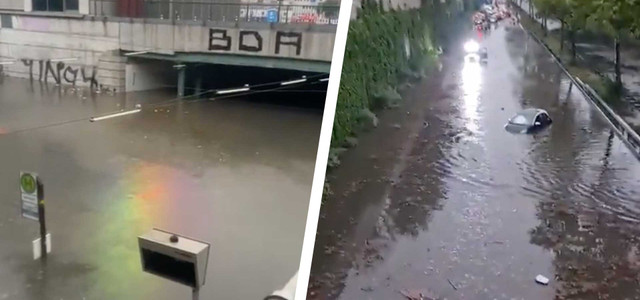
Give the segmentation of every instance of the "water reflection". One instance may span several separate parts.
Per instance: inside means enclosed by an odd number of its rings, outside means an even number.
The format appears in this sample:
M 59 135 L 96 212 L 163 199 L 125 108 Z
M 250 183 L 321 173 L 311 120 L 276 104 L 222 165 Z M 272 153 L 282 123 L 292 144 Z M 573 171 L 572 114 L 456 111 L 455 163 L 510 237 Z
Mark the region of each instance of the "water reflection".
M 207 283 L 201 293 L 204 298 L 237 299 L 258 299 L 287 281 L 298 267 L 303 234 L 321 119 L 320 111 L 256 103 L 248 99 L 208 102 L 180 102 L 157 109 L 145 109 L 146 104 L 174 98 L 165 91 L 113 96 L 103 94 L 90 96 L 79 90 L 46 87 L 8 77 L 0 87 L 0 129 L 13 133 L 0 136 L 0 200 L 0 254 L 0 299 L 183 299 L 191 293 L 188 289 L 142 272 L 135 236 L 157 227 L 196 237 L 215 245 L 210 256 Z M 54 252 L 45 267 L 29 258 L 30 242 L 37 233 L 37 226 L 18 217 L 14 176 L 24 169 L 38 171 L 47 186 L 47 225 L 53 236 Z M 44 128 L 38 127 L 115 111 L 142 103 L 143 113 L 92 123 L 85 121 Z M 40 128 L 21 133 L 14 132 L 26 128 Z
M 462 91 L 464 94 L 463 98 L 464 104 L 463 110 L 466 121 L 466 128 L 475 134 L 479 133 L 479 119 L 478 114 L 480 97 L 480 93 L 482 86 L 482 68 L 479 62 L 479 57 L 472 58 L 468 57 L 467 58 L 461 73 L 462 75 Z

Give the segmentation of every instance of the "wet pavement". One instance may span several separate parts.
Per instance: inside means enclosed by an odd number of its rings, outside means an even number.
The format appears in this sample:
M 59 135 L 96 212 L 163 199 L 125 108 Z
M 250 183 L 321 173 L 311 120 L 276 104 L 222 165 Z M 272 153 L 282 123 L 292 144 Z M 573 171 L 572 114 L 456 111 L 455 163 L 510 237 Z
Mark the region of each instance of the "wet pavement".
M 419 294 L 440 299 L 638 299 L 640 294 L 639 212 L 640 164 L 575 87 L 569 92 L 569 81 L 547 53 L 519 28 L 503 23 L 484 37 L 483 43 L 488 49 L 489 63 L 485 66 L 464 62 L 460 53 L 451 53 L 443 58 L 443 71 L 420 83 L 407 93 L 405 106 L 380 114 L 380 128 L 360 137 L 359 145 L 342 158 L 343 165 L 328 174 L 331 190 L 321 211 L 309 293 L 311 299 L 417 299 Z M 528 107 L 545 108 L 554 120 L 552 127 L 533 135 L 514 135 L 504 130 L 505 121 L 519 110 Z M 537 284 L 534 279 L 539 273 L 551 279 L 548 286 Z
M 284 285 L 298 268 L 321 121 L 321 110 L 272 105 L 239 98 L 200 102 L 168 102 L 176 92 L 160 91 L 120 95 L 92 94 L 85 91 L 41 85 L 20 79 L 4 78 L 0 86 L 0 271 L 0 299 L 40 300 L 81 299 L 189 299 L 192 291 L 188 288 L 142 272 L 136 237 L 156 227 L 210 242 L 211 246 L 206 283 L 200 294 L 201 299 L 260 299 Z M 44 183 L 48 231 L 52 234 L 53 251 L 45 265 L 33 260 L 31 243 L 38 235 L 38 223 L 20 217 L 18 177 L 21 170 L 38 172 Z M 142 113 L 91 123 L 89 117 L 134 107 L 142 103 Z

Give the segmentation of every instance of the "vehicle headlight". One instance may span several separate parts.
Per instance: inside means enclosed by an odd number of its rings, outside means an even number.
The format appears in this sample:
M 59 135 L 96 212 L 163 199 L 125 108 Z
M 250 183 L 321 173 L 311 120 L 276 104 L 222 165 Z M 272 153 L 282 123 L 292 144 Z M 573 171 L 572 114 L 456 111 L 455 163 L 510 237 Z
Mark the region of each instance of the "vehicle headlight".
M 479 45 L 477 42 L 473 41 L 469 41 L 464 44 L 464 48 L 466 52 L 470 53 L 477 52 L 479 49 Z

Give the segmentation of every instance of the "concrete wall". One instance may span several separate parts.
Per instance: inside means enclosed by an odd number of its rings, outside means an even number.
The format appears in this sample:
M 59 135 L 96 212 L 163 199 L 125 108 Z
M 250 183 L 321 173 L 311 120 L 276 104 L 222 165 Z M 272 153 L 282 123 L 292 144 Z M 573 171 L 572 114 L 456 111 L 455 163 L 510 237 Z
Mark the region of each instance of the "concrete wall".
M 12 20 L 12 28 L 0 28 L 0 58 L 23 60 L 11 65 L 4 66 L 4 73 L 9 76 L 35 79 L 54 83 L 86 85 L 93 83 L 89 78 L 94 74 L 94 69 L 98 67 L 98 63 L 101 57 L 110 50 L 118 49 L 118 24 L 110 22 L 103 23 L 69 18 L 50 18 L 13 15 Z M 57 63 L 50 60 L 76 58 L 76 60 Z
M 240 30 L 237 24 L 223 26 L 191 25 L 172 25 L 168 23 L 142 23 L 128 19 L 110 20 L 94 19 L 90 17 L 52 17 L 12 15 L 10 28 L 0 28 L 0 59 L 19 59 L 18 63 L 3 66 L 4 75 L 27 78 L 62 84 L 95 85 L 103 85 L 121 90 L 126 86 L 126 59 L 119 56 L 119 49 L 129 51 L 154 49 L 154 52 L 182 52 L 187 54 L 222 55 L 232 54 L 235 60 L 245 61 L 244 56 L 252 56 L 258 59 L 265 57 L 270 59 L 274 57 L 287 58 L 295 65 L 298 61 L 331 62 L 335 33 L 302 26 L 284 25 L 280 27 L 267 24 L 249 24 L 246 29 Z M 76 58 L 72 61 L 56 62 L 55 59 Z M 129 67 L 130 72 L 135 72 L 135 67 Z M 255 61 L 258 67 L 261 61 Z M 137 89 L 133 84 L 130 88 Z
M 157 61 L 131 61 L 126 64 L 126 86 L 125 88 L 126 92 L 131 92 L 149 90 L 161 88 L 169 86 L 174 86 L 176 83 L 175 78 L 177 76 L 167 76 L 178 72 L 172 68 L 172 64 L 168 64 Z
M 120 30 L 120 49 L 132 51 L 151 49 L 159 49 L 177 52 L 199 52 L 270 57 L 280 57 L 331 62 L 335 36 L 335 32 L 329 32 L 302 30 L 300 26 L 294 27 L 271 28 L 267 25 L 251 28 L 237 28 L 230 26 L 174 25 L 169 24 L 139 23 L 121 23 Z
M 0 0 L 0 10 L 6 9 L 7 10 L 24 10 L 24 1 L 26 0 Z

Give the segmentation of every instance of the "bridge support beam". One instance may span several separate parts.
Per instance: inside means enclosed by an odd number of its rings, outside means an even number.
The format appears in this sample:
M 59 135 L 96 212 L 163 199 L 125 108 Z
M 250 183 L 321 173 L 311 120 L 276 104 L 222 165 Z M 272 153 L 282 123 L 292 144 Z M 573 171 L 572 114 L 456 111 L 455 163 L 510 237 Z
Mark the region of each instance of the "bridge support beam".
M 195 85 L 195 95 L 197 95 L 196 98 L 200 98 L 199 94 L 202 93 L 202 76 L 199 74 L 197 74 Z
M 178 77 L 177 92 L 179 97 L 181 97 L 185 95 L 185 91 L 186 73 L 186 68 L 183 67 L 183 68 L 178 69 Z

